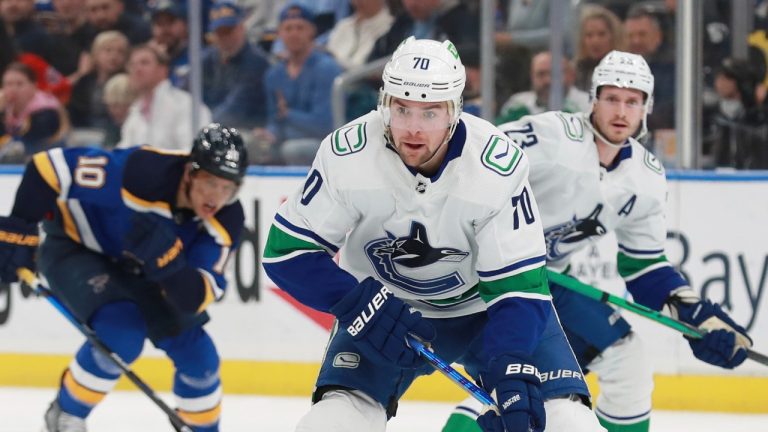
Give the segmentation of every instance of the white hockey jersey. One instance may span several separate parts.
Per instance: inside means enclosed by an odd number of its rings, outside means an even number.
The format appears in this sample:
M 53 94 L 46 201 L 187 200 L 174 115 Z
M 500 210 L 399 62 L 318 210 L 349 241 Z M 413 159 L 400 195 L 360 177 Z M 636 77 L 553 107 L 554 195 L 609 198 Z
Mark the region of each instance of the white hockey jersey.
M 520 143 L 530 160 L 531 169 L 529 178 L 542 216 L 547 247 L 547 266 L 556 271 L 562 271 L 568 266 L 571 254 L 610 231 L 614 231 L 619 244 L 618 266 L 620 274 L 629 282 L 658 269 L 672 270 L 663 254 L 666 237 L 665 209 L 667 186 L 663 166 L 656 157 L 635 140 L 630 138 L 630 145 L 621 149 L 616 162 L 610 167 L 601 167 L 593 133 L 586 123 L 587 119 L 582 113 L 547 112 L 504 124 L 499 127 L 506 135 Z M 680 285 L 680 278 L 671 278 L 663 285 Z
M 479 312 L 509 297 L 537 302 L 550 300 L 544 272 L 545 250 L 541 221 L 528 182 L 528 161 L 523 152 L 488 122 L 467 114 L 462 115 L 440 171 L 430 178 L 409 169 L 385 141 L 383 123 L 379 113 L 374 111 L 335 131 L 322 143 L 303 189 L 292 196 L 278 210 L 264 253 L 264 266 L 273 281 L 306 304 L 325 311 L 346 292 L 333 292 L 333 283 L 349 285 L 372 275 L 427 317 L 454 317 Z M 357 280 L 351 282 L 320 261 L 340 250 L 340 267 Z

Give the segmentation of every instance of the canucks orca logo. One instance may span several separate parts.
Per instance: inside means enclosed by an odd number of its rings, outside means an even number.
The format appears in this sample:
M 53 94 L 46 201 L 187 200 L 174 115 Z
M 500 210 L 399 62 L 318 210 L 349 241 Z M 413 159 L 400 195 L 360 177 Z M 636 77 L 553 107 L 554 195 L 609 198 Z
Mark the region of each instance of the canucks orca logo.
M 438 262 L 460 262 L 470 253 L 448 247 L 433 247 L 429 242 L 426 229 L 422 223 L 412 222 L 410 233 L 402 237 L 398 237 L 387 231 L 387 237 L 374 240 L 365 245 L 365 251 L 377 274 L 384 280 L 408 292 L 423 295 L 433 295 L 452 290 L 461 286 L 465 283 L 460 274 L 456 271 L 444 276 L 428 279 L 416 279 L 401 274 L 398 270 L 398 266 L 409 268 L 418 268 L 425 267 Z
M 577 249 L 576 244 L 590 237 L 604 235 L 607 231 L 603 224 L 598 219 L 603 207 L 603 204 L 598 204 L 594 210 L 585 218 L 578 220 L 574 214 L 573 220 L 553 227 L 548 229 L 544 232 L 547 249 L 547 261 L 554 261 L 564 257 Z

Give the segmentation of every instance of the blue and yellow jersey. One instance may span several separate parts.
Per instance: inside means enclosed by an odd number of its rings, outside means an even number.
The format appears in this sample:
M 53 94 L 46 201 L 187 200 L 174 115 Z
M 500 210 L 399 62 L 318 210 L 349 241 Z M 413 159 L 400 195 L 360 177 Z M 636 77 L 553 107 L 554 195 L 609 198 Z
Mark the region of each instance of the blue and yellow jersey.
M 244 221 L 243 209 L 238 201 L 226 206 L 209 220 L 201 220 L 189 211 L 175 208 L 179 187 L 188 157 L 188 153 L 160 151 L 147 147 L 111 151 L 89 148 L 54 149 L 36 154 L 28 167 L 17 196 L 14 211 L 32 215 L 39 220 L 43 210 L 53 213 L 71 239 L 96 252 L 116 258 L 122 258 L 123 241 L 130 227 L 131 216 L 135 212 L 153 213 L 167 222 L 182 242 L 188 266 L 194 268 L 200 276 L 196 282 L 206 290 L 201 308 L 221 296 L 226 285 L 223 270 L 229 254 L 236 246 Z M 40 177 L 35 176 L 30 170 L 35 170 Z

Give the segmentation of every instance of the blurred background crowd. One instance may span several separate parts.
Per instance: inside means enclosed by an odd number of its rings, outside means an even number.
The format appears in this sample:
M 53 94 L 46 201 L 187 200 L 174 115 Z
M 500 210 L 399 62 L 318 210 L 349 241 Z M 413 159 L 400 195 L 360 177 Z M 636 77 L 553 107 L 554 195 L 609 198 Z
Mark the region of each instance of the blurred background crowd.
M 676 0 L 496 0 L 494 20 L 494 62 L 480 62 L 481 0 L 203 0 L 192 15 L 185 0 L 0 0 L 0 163 L 22 163 L 37 151 L 56 146 L 96 145 L 108 148 L 147 144 L 166 149 L 190 149 L 194 130 L 213 120 L 241 129 L 249 147 L 252 163 L 268 165 L 309 165 L 322 138 L 342 124 L 376 107 L 382 63 L 408 35 L 454 42 L 468 73 L 464 110 L 480 115 L 482 65 L 493 64 L 495 73 L 491 121 L 499 123 L 548 110 L 553 63 L 562 79 L 562 110 L 590 111 L 589 91 L 591 72 L 603 56 L 614 48 L 643 55 L 656 77 L 653 111 L 643 143 L 673 165 L 676 109 Z M 734 20 L 734 4 L 743 0 L 701 0 L 701 98 L 697 168 L 768 169 L 768 97 L 768 0 L 747 0 L 747 19 Z M 550 56 L 550 7 L 557 7 L 563 22 L 563 58 Z M 736 55 L 733 47 L 740 43 L 747 48 Z M 198 95 L 193 91 L 196 73 L 199 78 Z

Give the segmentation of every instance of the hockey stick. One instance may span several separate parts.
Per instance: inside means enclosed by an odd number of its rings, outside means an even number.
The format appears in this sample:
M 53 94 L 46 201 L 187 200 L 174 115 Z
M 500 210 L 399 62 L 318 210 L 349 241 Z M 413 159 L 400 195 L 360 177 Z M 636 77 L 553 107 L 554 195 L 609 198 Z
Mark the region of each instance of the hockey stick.
M 628 301 L 622 298 L 603 291 L 569 276 L 548 270 L 548 278 L 553 282 L 566 288 L 591 298 L 600 302 L 612 304 L 650 319 L 680 332 L 687 336 L 695 338 L 702 338 L 707 332 L 686 323 L 675 319 L 640 304 Z M 768 356 L 757 352 L 750 349 L 746 349 L 747 357 L 757 362 L 768 366 Z
M 448 364 L 428 348 L 422 342 L 408 334 L 407 339 L 408 344 L 423 358 L 438 371 L 442 373 L 454 382 L 460 386 L 472 396 L 485 405 L 492 407 L 496 406 L 495 402 L 487 392 L 466 378 L 454 368 Z
M 486 409 L 482 411 L 493 410 L 498 416 L 499 412 L 496 403 L 487 392 L 469 380 L 455 369 L 438 356 L 421 341 L 409 334 L 406 337 L 407 343 L 428 363 L 437 370 L 442 373 L 452 381 L 457 384 L 473 397 L 482 403 Z M 531 432 L 533 429 L 529 427 L 527 432 Z
M 49 288 L 43 285 L 31 270 L 24 268 L 20 268 L 16 271 L 21 281 L 30 287 L 36 293 L 44 297 L 69 321 L 103 354 L 112 360 L 121 370 L 126 377 L 133 383 L 167 415 L 172 425 L 177 432 L 193 432 L 192 428 L 181 419 L 175 410 L 171 408 L 161 399 L 155 393 L 148 385 L 131 370 L 129 365 L 125 362 L 105 344 L 100 339 L 92 328 L 75 317 L 71 311 L 63 304 Z

